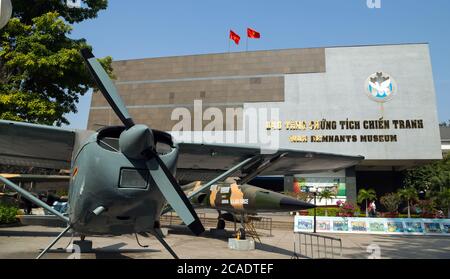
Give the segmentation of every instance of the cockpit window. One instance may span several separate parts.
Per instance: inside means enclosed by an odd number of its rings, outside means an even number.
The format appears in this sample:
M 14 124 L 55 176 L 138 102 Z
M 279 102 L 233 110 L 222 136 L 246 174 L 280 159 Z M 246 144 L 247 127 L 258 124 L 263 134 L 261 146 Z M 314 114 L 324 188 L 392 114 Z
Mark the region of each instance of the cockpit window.
M 98 144 L 103 148 L 109 151 L 116 152 L 120 151 L 119 150 L 119 139 L 117 138 L 112 138 L 106 137 L 98 140 Z
M 148 187 L 149 183 L 149 171 L 144 169 L 139 169 L 123 168 L 122 170 L 121 168 L 120 179 L 119 188 L 141 189 L 145 189 Z

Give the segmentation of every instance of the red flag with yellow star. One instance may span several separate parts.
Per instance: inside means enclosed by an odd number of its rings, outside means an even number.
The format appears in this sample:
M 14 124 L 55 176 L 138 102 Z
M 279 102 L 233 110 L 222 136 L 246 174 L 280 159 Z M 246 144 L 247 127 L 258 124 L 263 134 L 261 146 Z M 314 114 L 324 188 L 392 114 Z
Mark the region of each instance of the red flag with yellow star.
M 260 38 L 260 33 L 250 28 L 247 28 L 247 35 L 249 38 L 258 39 Z
M 236 45 L 238 45 L 240 40 L 240 36 L 236 33 L 234 31 L 230 30 L 230 33 L 229 38 L 234 41 Z

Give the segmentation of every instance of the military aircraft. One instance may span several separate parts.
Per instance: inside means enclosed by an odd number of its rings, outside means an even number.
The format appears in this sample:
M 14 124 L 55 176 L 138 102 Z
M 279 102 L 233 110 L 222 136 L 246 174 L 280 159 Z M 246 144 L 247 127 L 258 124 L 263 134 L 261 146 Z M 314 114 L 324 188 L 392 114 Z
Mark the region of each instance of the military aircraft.
M 112 82 L 105 71 L 89 49 L 83 49 L 81 53 L 100 90 L 124 126 L 106 126 L 95 132 L 72 130 L 33 124 L 0 120 L 0 164 L 22 166 L 31 166 L 56 169 L 71 169 L 68 215 L 63 215 L 5 177 L 0 176 L 0 182 L 67 223 L 67 227 L 36 257 L 41 258 L 58 240 L 70 230 L 80 233 L 82 242 L 86 235 L 117 235 L 137 233 L 141 234 L 152 233 L 174 258 L 178 257 L 165 241 L 159 231 L 159 221 L 163 207 L 167 201 L 180 217 L 188 228 L 196 235 L 202 234 L 204 228 L 188 198 L 196 196 L 211 186 L 231 176 L 240 178 L 245 181 L 263 172 L 273 175 L 293 174 L 317 171 L 336 170 L 355 165 L 364 158 L 357 157 L 280 149 L 272 154 L 262 154 L 259 148 L 254 147 L 184 143 L 177 143 L 169 133 L 155 130 L 141 124 L 135 124 Z M 195 178 L 191 181 L 207 176 L 217 176 L 187 196 L 183 192 L 174 175 L 178 171 L 180 175 Z
M 246 183 L 251 177 L 244 180 L 230 178 L 222 182 L 219 182 L 209 187 L 203 187 L 204 190 L 198 191 L 203 185 L 201 181 L 197 181 L 181 187 L 186 192 L 189 199 L 195 208 L 208 208 L 217 210 L 219 214 L 218 216 L 217 229 L 225 229 L 225 221 L 235 222 L 239 221 L 242 226 L 239 233 L 241 238 L 245 238 L 245 230 L 243 224 L 249 220 L 248 215 L 257 215 L 258 213 L 291 212 L 315 207 L 313 205 L 279 193 L 251 185 Z M 162 211 L 162 215 L 171 210 L 170 206 L 168 206 Z

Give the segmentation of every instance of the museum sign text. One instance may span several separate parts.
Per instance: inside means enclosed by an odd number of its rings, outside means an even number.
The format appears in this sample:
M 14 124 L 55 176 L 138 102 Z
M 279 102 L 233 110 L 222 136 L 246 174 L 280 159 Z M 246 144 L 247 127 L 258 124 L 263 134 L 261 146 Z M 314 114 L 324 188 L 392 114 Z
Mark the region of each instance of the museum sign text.
M 320 143 L 363 142 L 375 142 L 379 143 L 388 142 L 398 142 L 398 136 L 395 134 L 383 133 L 383 131 L 402 130 L 419 130 L 424 129 L 424 120 L 386 120 L 381 118 L 377 120 L 348 120 L 330 121 L 325 119 L 321 120 L 307 121 L 302 120 L 300 121 L 268 121 L 266 124 L 266 130 L 305 131 L 324 131 L 329 133 L 322 135 L 306 135 L 298 134 L 289 136 L 290 143 L 309 143 L 307 142 Z M 355 131 L 380 131 L 367 135 L 357 135 Z M 332 134 L 338 131 L 347 131 L 349 134 Z

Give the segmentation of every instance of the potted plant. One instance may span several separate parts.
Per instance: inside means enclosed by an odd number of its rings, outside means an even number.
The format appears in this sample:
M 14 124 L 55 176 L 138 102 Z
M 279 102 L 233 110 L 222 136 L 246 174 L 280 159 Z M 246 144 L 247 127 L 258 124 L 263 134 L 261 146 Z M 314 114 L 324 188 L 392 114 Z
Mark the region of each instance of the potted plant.
M 395 193 L 391 193 L 384 195 L 380 200 L 381 204 L 385 207 L 388 212 L 384 214 L 384 217 L 391 218 L 397 218 L 398 216 L 398 209 L 400 202 L 400 197 Z
M 370 216 L 369 215 L 368 208 L 368 201 L 371 200 L 376 200 L 376 193 L 374 189 L 370 189 L 366 190 L 367 189 L 361 189 L 360 191 L 359 189 L 357 200 L 359 204 L 363 203 L 365 200 L 365 207 L 366 217 Z
M 407 202 L 408 218 L 411 218 L 411 212 L 410 208 L 411 206 L 411 202 L 417 201 L 418 197 L 418 194 L 416 189 L 412 187 L 407 187 L 409 188 L 402 189 L 398 191 L 398 195 L 400 198 L 401 199 Z

